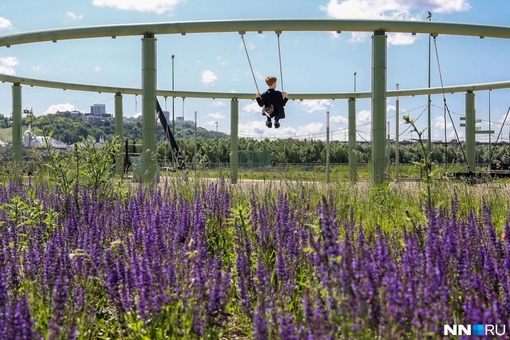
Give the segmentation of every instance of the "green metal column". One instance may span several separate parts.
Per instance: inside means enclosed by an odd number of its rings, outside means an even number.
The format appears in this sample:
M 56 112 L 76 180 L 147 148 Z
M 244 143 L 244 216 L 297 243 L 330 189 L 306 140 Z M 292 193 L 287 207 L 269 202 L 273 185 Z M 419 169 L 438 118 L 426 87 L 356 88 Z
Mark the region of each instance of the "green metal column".
M 385 175 L 386 159 L 385 155 L 386 137 L 386 55 L 386 44 L 387 38 L 385 32 L 381 30 L 375 32 L 373 37 L 372 56 L 372 146 L 372 180 L 373 184 L 381 184 L 385 179 Z
M 116 174 L 120 176 L 124 176 L 124 163 L 125 151 L 123 133 L 123 98 L 120 92 L 115 94 L 115 135 L 117 138 L 117 143 L 121 144 L 117 153 L 115 162 L 116 166 Z
M 156 39 L 152 33 L 146 32 L 142 40 L 142 151 L 141 178 L 144 183 L 154 181 L 156 174 L 156 106 L 155 102 L 156 98 L 156 81 L 157 77 L 156 68 Z
M 330 113 L 328 110 L 326 113 L 327 116 L 326 121 L 326 175 L 327 183 L 331 182 L 330 181 Z
M 22 96 L 21 87 L 19 83 L 14 83 L 12 87 L 12 135 L 13 155 L 13 159 L 17 166 L 21 166 L 23 149 L 22 146 Z
M 467 171 L 475 171 L 476 163 L 476 143 L 475 139 L 476 133 L 476 122 L 475 99 L 475 93 L 469 90 L 466 94 L 466 110 L 465 123 L 466 145 L 466 154 L 468 165 Z
M 395 113 L 396 119 L 396 127 L 395 148 L 395 179 L 398 183 L 399 179 L 399 132 L 399 126 L 400 122 L 399 118 L 400 114 L 399 105 L 399 96 L 397 96 L 396 99 L 396 115 Z M 396 90 L 399 90 L 399 84 L 396 84 Z
M 231 181 L 233 184 L 237 183 L 238 175 L 238 131 L 239 109 L 239 103 L 237 98 L 233 98 L 231 101 L 231 148 L 230 161 L 231 177 Z
M 349 98 L 348 103 L 348 134 L 349 142 L 348 149 L 349 167 L 350 179 L 351 183 L 355 183 L 357 180 L 357 158 L 355 153 L 356 145 L 356 100 L 353 98 Z

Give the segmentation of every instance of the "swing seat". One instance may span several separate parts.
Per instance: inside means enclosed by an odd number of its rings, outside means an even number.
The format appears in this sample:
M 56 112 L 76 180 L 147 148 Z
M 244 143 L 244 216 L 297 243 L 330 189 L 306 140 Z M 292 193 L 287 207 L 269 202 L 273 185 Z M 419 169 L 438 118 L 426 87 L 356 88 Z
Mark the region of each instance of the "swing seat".
M 272 116 L 274 112 L 274 107 L 272 104 L 268 106 L 263 108 L 263 115 L 264 113 L 267 117 L 272 118 Z

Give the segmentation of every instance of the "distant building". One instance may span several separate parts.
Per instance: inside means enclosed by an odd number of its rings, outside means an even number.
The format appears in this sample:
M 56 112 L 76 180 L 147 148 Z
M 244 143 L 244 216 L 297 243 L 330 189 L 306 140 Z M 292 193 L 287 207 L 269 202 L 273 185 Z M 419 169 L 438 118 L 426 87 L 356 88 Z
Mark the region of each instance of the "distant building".
M 104 117 L 102 116 L 106 114 L 106 108 L 105 104 L 95 104 L 90 107 L 90 114 L 94 116 L 97 116 Z
M 167 121 L 167 122 L 171 122 L 170 117 L 170 112 L 168 111 L 163 111 L 163 114 Z
M 46 147 L 46 143 L 51 146 L 55 149 L 65 151 L 68 149 L 68 145 L 62 142 L 50 137 L 37 136 L 32 133 L 31 127 L 30 125 L 24 133 L 22 137 L 22 145 L 29 148 L 36 147 Z
M 69 117 L 79 117 L 83 114 L 81 112 L 77 110 L 72 110 L 74 111 L 57 111 L 56 113 L 57 115 L 61 115 Z

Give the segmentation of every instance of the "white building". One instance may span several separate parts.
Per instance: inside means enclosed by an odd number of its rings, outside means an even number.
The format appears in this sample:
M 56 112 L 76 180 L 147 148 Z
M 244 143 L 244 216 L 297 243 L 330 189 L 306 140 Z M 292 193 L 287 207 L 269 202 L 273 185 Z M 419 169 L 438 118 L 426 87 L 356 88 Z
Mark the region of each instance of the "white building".
M 50 137 L 37 136 L 32 133 L 31 127 L 30 125 L 24 133 L 22 137 L 22 145 L 29 148 L 34 147 L 46 147 L 47 141 L 49 145 L 55 149 L 63 150 L 64 151 L 68 149 L 68 145 L 62 142 Z
M 99 116 L 101 117 L 105 115 L 106 113 L 106 108 L 105 104 L 95 104 L 91 106 L 90 111 L 91 115 L 95 116 Z

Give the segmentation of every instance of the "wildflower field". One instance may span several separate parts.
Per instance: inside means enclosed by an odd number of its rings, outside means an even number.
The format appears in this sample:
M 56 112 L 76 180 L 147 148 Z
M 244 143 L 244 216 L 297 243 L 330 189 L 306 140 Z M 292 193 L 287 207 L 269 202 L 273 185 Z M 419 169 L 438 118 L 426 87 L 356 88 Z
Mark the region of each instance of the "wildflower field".
M 441 183 L 432 187 L 432 207 L 428 208 L 421 186 L 409 190 L 387 185 L 373 188 L 339 184 L 319 186 L 305 183 L 253 185 L 232 185 L 222 180 L 188 182 L 184 180 L 162 181 L 154 186 L 131 185 L 122 190 L 113 187 L 106 194 L 77 185 L 67 193 L 43 181 L 33 183 L 7 182 L 0 189 L 0 339 L 196 339 L 409 339 L 442 338 L 443 324 L 501 324 L 509 328 L 510 298 L 510 246 L 508 216 L 508 198 L 506 185 L 479 194 L 480 188 Z

